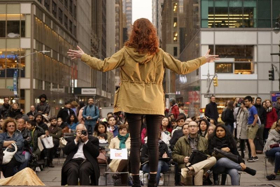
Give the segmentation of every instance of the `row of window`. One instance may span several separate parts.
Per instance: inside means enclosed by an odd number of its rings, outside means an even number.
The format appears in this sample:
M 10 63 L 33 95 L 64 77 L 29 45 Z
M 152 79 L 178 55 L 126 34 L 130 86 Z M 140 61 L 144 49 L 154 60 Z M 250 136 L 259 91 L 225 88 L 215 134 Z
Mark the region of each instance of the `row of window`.
M 24 15 L 16 14 L 0 14 L 0 37 L 8 37 L 12 38 L 25 37 L 26 30 L 25 21 L 25 17 Z

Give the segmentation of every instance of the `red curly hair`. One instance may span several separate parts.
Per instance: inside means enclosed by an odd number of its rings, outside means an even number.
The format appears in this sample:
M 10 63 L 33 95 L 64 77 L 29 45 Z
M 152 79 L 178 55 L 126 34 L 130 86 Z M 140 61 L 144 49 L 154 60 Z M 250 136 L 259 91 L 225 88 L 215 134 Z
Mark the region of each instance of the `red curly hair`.
M 125 46 L 135 48 L 138 53 L 145 53 L 154 54 L 158 52 L 159 48 L 159 44 L 156 30 L 152 23 L 147 19 L 145 18 L 139 18 L 141 19 L 137 19 L 134 23 L 133 26 L 129 39 L 125 44 Z

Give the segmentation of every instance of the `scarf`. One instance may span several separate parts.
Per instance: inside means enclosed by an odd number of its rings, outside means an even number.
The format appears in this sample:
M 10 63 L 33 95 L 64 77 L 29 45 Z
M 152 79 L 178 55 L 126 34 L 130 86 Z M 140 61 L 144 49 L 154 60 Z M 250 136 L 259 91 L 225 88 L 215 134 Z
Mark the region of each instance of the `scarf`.
M 272 111 L 272 107 L 270 107 L 266 109 L 266 111 L 267 113 Z
M 126 148 L 126 147 L 125 143 L 128 137 L 129 137 L 129 133 L 128 132 L 125 136 L 121 136 L 119 133 L 118 138 L 120 140 L 120 144 L 119 148 L 121 149 Z

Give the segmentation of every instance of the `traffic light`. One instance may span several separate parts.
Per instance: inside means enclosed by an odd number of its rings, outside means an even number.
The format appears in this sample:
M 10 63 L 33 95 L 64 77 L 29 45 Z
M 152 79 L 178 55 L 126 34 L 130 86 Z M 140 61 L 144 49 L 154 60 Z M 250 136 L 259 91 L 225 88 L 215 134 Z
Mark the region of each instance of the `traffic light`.
M 269 80 L 273 81 L 274 79 L 275 81 L 274 73 L 274 69 L 273 66 L 271 70 L 269 70 Z
M 218 81 L 217 77 L 214 77 L 213 80 L 213 84 L 216 88 L 218 85 Z

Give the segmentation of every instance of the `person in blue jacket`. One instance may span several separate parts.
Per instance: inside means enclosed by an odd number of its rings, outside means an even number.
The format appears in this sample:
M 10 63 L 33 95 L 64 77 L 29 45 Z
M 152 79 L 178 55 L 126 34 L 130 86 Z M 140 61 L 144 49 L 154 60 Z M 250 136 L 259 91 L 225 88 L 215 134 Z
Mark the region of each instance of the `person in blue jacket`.
M 88 101 L 88 105 L 85 107 L 82 115 L 85 122 L 85 125 L 88 131 L 89 135 L 92 135 L 94 128 L 99 117 L 99 111 L 98 107 L 94 105 L 94 100 L 93 98 L 89 98 Z

